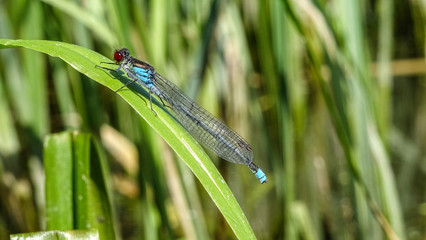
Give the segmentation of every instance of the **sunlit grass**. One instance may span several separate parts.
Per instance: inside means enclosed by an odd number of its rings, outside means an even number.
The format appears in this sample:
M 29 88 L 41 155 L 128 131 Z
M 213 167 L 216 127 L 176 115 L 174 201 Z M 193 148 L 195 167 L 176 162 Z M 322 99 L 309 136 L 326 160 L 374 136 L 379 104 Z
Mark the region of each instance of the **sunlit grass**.
M 253 146 L 255 161 L 268 175 L 268 185 L 260 185 L 247 168 L 212 158 L 233 193 L 258 239 L 320 239 L 330 237 L 337 239 L 381 239 L 389 237 L 423 236 L 422 216 L 418 210 L 424 195 L 423 173 L 420 166 L 423 146 L 424 88 L 417 75 L 424 75 L 422 57 L 424 36 L 421 4 L 417 1 L 318 1 L 314 3 L 307 1 L 132 1 L 3 1 L 0 5 L 0 39 L 45 39 L 74 44 L 110 57 L 114 48 L 128 47 L 134 56 L 155 66 L 158 72 L 181 87 L 186 93 L 244 137 Z M 97 83 L 86 77 L 98 73 L 75 68 L 40 53 L 22 49 L 0 49 L 0 178 L 1 194 L 0 239 L 7 238 L 9 234 L 45 230 L 43 187 L 39 186 L 42 181 L 43 141 L 48 134 L 69 130 L 91 133 L 100 145 L 101 153 L 109 162 L 114 188 L 112 201 L 117 232 L 123 239 L 206 238 L 233 239 L 234 233 L 205 190 L 189 169 L 163 140 L 169 141 L 164 125 L 177 124 L 162 117 L 152 118 L 147 94 L 124 101 L 119 95 L 130 97 L 131 91 L 113 92 L 123 83 L 107 76 L 90 78 L 103 82 Z M 106 140 L 105 126 L 119 136 L 116 141 Z M 25 195 L 15 190 L 23 181 L 29 183 Z M 135 103 L 145 111 L 142 118 L 131 108 Z M 118 159 L 117 149 L 131 153 Z M 84 69 L 94 63 L 81 61 Z M 411 58 L 399 62 L 394 58 Z M 399 10 L 411 8 L 413 12 Z

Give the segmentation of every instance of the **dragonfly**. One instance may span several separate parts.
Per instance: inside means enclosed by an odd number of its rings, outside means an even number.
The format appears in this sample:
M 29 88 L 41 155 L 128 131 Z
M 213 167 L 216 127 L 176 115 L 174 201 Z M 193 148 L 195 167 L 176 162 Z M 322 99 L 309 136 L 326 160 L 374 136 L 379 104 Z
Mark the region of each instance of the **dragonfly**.
M 253 162 L 254 155 L 251 146 L 240 136 L 221 121 L 188 97 L 174 84 L 156 72 L 153 66 L 147 63 L 132 57 L 128 49 L 123 48 L 114 52 L 114 56 L 115 63 L 107 62 L 100 62 L 103 64 L 109 64 L 120 65 L 115 69 L 95 65 L 102 69 L 118 72 L 122 69 L 132 81 L 128 82 L 114 92 L 117 92 L 135 82 L 146 88 L 149 92 L 151 110 L 156 114 L 152 106 L 152 95 L 157 96 L 164 106 L 170 107 L 176 120 L 202 145 L 213 152 L 221 158 L 235 164 L 243 164 L 248 166 L 261 183 L 268 183 L 265 173 Z M 164 104 L 163 100 L 169 104 Z

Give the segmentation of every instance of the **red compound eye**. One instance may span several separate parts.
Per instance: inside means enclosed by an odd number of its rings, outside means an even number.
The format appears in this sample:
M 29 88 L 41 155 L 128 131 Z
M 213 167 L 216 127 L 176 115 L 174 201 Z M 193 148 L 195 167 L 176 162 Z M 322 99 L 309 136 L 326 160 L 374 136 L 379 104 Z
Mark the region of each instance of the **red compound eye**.
M 117 51 L 114 53 L 114 59 L 118 62 L 120 62 L 123 58 L 123 54 L 122 56 L 121 52 Z

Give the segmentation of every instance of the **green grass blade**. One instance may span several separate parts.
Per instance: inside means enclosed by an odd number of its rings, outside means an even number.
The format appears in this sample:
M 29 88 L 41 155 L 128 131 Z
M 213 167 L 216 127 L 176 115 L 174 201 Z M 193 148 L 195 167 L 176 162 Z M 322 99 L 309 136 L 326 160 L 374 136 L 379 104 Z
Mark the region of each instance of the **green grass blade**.
M 115 234 L 114 223 L 112 214 L 111 201 L 108 192 L 107 182 L 111 177 L 108 172 L 96 146 L 92 142 L 89 134 L 74 134 L 73 139 L 73 164 L 74 183 L 75 229 L 85 229 L 90 228 L 98 229 L 100 238 L 103 239 L 115 239 Z
M 238 238 L 243 239 L 255 239 L 254 233 L 231 191 L 207 155 L 197 142 L 161 107 L 161 103 L 154 102 L 153 106 L 158 116 L 155 116 L 149 107 L 149 96 L 145 89 L 139 86 L 132 86 L 132 91 L 125 89 L 118 93 L 144 118 L 147 122 L 174 150 L 185 162 L 200 181 L 228 222 L 230 226 Z M 12 40 L 0 39 L 0 48 L 15 47 L 23 47 L 42 52 L 54 57 L 59 57 L 69 64 L 78 71 L 82 73 L 101 84 L 113 90 L 118 89 L 125 82 L 129 81 L 128 78 L 121 76 L 117 79 L 108 72 L 95 67 L 95 65 L 109 60 L 103 56 L 97 53 L 85 48 L 65 43 L 49 41 L 35 40 Z
M 94 32 L 96 36 L 97 36 L 109 46 L 112 47 L 118 44 L 118 40 L 115 34 L 110 30 L 104 21 L 100 21 L 99 18 L 94 15 L 88 11 L 80 7 L 71 1 L 57 0 L 41 0 L 44 2 L 60 10 L 74 18 L 81 23 Z
M 71 133 L 66 132 L 66 133 L 51 135 L 46 138 L 44 145 L 44 158 L 46 177 L 46 225 L 48 230 L 69 230 L 74 229 L 73 208 L 73 185 L 72 166 L 73 162 L 72 145 L 72 138 Z
M 12 117 L 11 112 L 7 105 L 6 95 L 4 86 L 1 75 L 0 78 L 0 142 L 3 144 L 0 144 L 0 155 L 7 156 L 11 155 L 19 149 L 19 143 L 17 134 L 16 130 L 13 125 L 13 121 Z
M 91 139 L 89 134 L 73 134 L 69 132 L 49 135 L 46 139 L 44 147 L 44 157 L 46 176 L 46 188 L 47 230 L 96 229 L 102 239 L 112 239 L 115 237 L 112 213 L 106 183 L 109 178 L 96 149 L 91 143 Z

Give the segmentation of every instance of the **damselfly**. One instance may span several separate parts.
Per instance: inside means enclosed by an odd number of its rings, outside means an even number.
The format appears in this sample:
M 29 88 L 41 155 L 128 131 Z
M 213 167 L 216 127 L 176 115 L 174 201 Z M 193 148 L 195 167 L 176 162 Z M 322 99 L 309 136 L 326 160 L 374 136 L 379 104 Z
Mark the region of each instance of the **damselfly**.
M 260 181 L 262 183 L 266 183 L 267 179 L 264 173 L 258 166 L 253 163 L 253 152 L 250 146 L 245 140 L 206 110 L 197 104 L 188 97 L 175 85 L 165 78 L 158 74 L 152 66 L 147 63 L 131 57 L 128 49 L 125 48 L 115 51 L 114 56 L 116 63 L 101 62 L 103 63 L 120 65 L 116 69 L 112 69 L 100 66 L 100 68 L 117 72 L 122 68 L 133 81 L 127 83 L 116 91 L 116 92 L 129 85 L 136 82 L 148 89 L 150 94 L 150 104 L 151 110 L 155 113 L 152 107 L 152 94 L 158 96 L 164 105 L 163 99 L 167 102 L 169 107 L 173 110 L 174 116 L 185 129 L 201 144 L 215 153 L 220 157 L 232 163 L 247 165 Z

